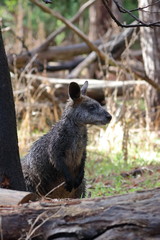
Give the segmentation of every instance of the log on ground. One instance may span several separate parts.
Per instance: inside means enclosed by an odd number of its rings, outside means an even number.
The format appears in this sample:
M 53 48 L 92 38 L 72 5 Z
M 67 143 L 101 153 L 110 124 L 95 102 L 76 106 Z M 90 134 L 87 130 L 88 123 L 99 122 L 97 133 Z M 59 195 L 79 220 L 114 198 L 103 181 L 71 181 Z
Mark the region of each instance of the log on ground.
M 118 240 L 122 239 L 129 240 L 147 240 L 160 239 L 160 188 L 128 194 L 94 199 L 72 200 L 58 200 L 44 201 L 44 200 L 37 202 L 25 204 L 17 207 L 1 207 L 1 226 L 0 231 L 1 239 L 9 240 L 16 239 L 41 239 L 45 240 L 58 239 L 93 239 L 100 240 L 104 239 L 109 240 Z
M 6 189 L 0 188 L 0 206 L 7 205 L 16 205 L 26 203 L 30 201 L 35 201 L 37 198 L 36 194 L 24 191 L 19 191 Z
M 38 66 L 40 63 L 40 65 L 45 61 L 49 62 L 52 61 L 60 61 L 70 60 L 74 58 L 76 56 L 80 56 L 86 54 L 90 54 L 91 50 L 86 43 L 82 42 L 83 43 L 69 45 L 67 46 L 52 46 L 48 47 L 45 51 L 40 51 L 37 56 L 35 65 Z M 127 29 L 118 35 L 114 37 L 109 41 L 105 40 L 103 43 L 102 39 L 97 40 L 92 43 L 96 46 L 100 46 L 98 45 L 102 44 L 101 49 L 107 49 L 107 52 L 111 54 L 113 58 L 117 59 L 118 58 L 119 58 L 122 53 L 125 49 L 126 45 L 126 40 L 130 40 L 133 33 L 133 29 Z M 20 54 L 16 56 L 16 60 L 14 55 L 8 55 L 8 60 L 11 70 L 15 63 L 18 69 L 22 68 L 30 61 L 31 57 L 33 57 L 32 51 L 30 52 L 25 52 Z M 96 58 L 96 53 L 95 55 L 95 59 L 92 59 L 93 62 Z M 107 41 L 106 43 L 104 42 Z
M 134 90 L 136 86 L 146 86 L 146 82 L 144 81 L 133 80 L 117 81 L 106 80 L 88 79 L 61 79 L 45 77 L 31 74 L 28 74 L 24 76 L 28 81 L 32 82 L 32 85 L 34 88 L 32 92 L 34 93 L 39 87 L 39 90 L 43 90 L 39 96 L 39 99 L 46 99 L 52 102 L 53 96 L 53 95 L 49 93 L 46 87 L 47 86 L 51 88 L 49 89 L 54 89 L 54 95 L 58 101 L 63 102 L 63 103 L 67 101 L 68 97 L 68 86 L 70 82 L 74 81 L 78 83 L 79 85 L 83 85 L 85 81 L 89 81 L 89 85 L 87 93 L 89 97 L 90 97 L 96 100 L 102 104 L 102 105 L 105 104 L 105 93 L 107 96 L 107 90 L 109 94 L 109 95 L 113 93 L 115 89 L 117 90 L 117 94 L 118 96 L 122 96 L 129 88 L 131 93 Z M 18 95 L 28 90 L 24 90 L 19 91 L 19 90 L 14 92 L 14 95 Z

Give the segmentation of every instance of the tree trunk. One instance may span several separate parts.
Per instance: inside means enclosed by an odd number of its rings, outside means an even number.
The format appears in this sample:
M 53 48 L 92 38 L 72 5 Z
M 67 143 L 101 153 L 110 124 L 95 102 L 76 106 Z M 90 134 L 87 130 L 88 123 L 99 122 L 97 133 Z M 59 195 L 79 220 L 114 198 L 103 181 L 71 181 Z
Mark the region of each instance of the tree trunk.
M 102 0 L 97 0 L 89 9 L 89 38 L 91 41 L 95 41 L 97 39 L 102 38 L 109 28 L 111 24 L 110 25 L 111 21 L 110 15 L 106 14 L 106 10 L 103 5 Z M 89 65 L 89 76 L 92 78 L 101 78 L 101 71 L 99 71 L 99 69 L 98 62 L 96 61 Z
M 158 84 L 160 85 L 160 28 L 158 27 L 146 28 L 148 27 L 142 27 L 144 28 L 140 28 L 141 38 L 141 42 L 142 52 L 145 70 L 148 77 L 153 80 Z M 152 127 L 153 126 L 157 126 L 155 127 L 160 128 L 160 92 L 159 92 L 152 87 L 151 86 L 148 88 L 148 92 L 147 94 L 149 110 L 150 123 L 153 123 Z M 139 0 L 139 7 L 143 7 L 148 5 L 150 4 L 151 6 L 147 8 L 147 11 L 140 11 L 140 17 L 143 21 L 148 23 L 151 22 L 156 22 L 160 21 L 160 3 L 156 3 L 155 5 L 151 5 L 156 1 L 152 0 Z
M 1 32 L 0 30 L 0 187 L 5 188 L 20 190 L 25 190 L 25 185 L 24 181 L 20 162 L 18 146 L 18 142 L 16 128 L 16 124 L 15 109 L 12 90 L 11 81 L 8 65 Z
M 109 15 L 107 13 L 102 2 L 102 0 L 97 0 L 89 9 L 89 20 L 90 24 L 89 31 L 89 39 L 92 41 L 96 41 L 94 40 L 98 39 L 104 35 L 111 26 L 111 19 Z M 111 8 L 111 1 L 109 1 L 110 6 Z
M 54 239 L 69 240 L 87 239 L 106 240 L 156 240 L 160 239 L 160 219 L 159 215 L 160 211 L 160 188 L 157 189 L 122 195 L 92 199 L 60 200 L 43 201 L 21 205 L 16 207 L 11 206 L 1 207 L 1 222 L 0 233 L 1 239 L 10 240 L 15 240 L 20 239 L 29 240 L 33 239 L 40 240 L 50 240 Z

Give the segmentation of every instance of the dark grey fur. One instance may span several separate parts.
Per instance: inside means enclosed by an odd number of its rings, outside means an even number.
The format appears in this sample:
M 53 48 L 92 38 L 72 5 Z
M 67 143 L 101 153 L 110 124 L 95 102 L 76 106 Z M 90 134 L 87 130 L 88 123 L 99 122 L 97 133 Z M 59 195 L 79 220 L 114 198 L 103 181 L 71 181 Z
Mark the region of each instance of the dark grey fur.
M 84 171 L 86 155 L 87 137 L 87 131 L 86 124 L 105 124 L 109 123 L 111 119 L 111 115 L 105 110 L 101 106 L 98 102 L 86 96 L 87 87 L 89 82 L 85 82 L 81 89 L 77 83 L 73 82 L 69 86 L 69 94 L 70 98 L 60 121 L 56 123 L 48 133 L 43 136 L 32 145 L 30 151 L 22 161 L 22 165 L 26 184 L 28 191 L 36 192 L 42 195 L 46 195 L 52 189 L 64 182 L 66 184 L 58 188 L 50 194 L 50 197 L 55 198 L 79 198 L 85 196 L 85 188 Z

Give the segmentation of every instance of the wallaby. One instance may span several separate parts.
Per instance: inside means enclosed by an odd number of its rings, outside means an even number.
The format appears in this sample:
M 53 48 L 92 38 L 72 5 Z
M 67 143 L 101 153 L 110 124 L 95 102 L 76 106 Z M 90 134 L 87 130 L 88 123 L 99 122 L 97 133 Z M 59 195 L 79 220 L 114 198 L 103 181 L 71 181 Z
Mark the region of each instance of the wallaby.
M 45 195 L 53 189 L 49 196 L 52 198 L 76 198 L 85 197 L 85 187 L 84 170 L 86 157 L 87 135 L 87 124 L 102 125 L 109 123 L 112 117 L 97 101 L 86 96 L 88 82 L 86 81 L 80 90 L 78 83 L 71 82 L 69 86 L 69 96 L 70 98 L 62 115 L 61 120 L 54 125 L 48 133 L 44 135 L 32 145 L 31 149 L 22 162 L 22 166 L 25 179 L 26 185 L 28 191 L 36 192 L 42 195 Z M 65 182 L 65 184 L 61 183 Z

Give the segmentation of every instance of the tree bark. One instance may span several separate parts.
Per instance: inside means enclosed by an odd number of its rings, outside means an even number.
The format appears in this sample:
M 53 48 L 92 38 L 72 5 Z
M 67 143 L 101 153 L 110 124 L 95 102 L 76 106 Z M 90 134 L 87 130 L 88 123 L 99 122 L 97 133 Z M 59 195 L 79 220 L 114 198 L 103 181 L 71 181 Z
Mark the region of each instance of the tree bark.
M 100 37 L 104 36 L 104 35 L 111 26 L 111 18 L 109 14 L 107 14 L 106 10 L 104 7 L 102 0 L 97 0 L 89 9 L 89 23 L 90 21 L 89 36 L 90 40 L 93 41 L 99 38 Z M 111 5 L 112 1 L 110 0 L 109 1 L 109 6 L 111 7 L 112 3 Z
M 16 124 L 15 109 L 12 90 L 10 74 L 3 42 L 1 31 L 0 32 L 0 187 L 5 188 L 20 190 L 25 190 L 25 185 L 24 181 L 20 162 L 18 146 L 18 142 L 16 128 Z
M 153 80 L 159 85 L 160 85 L 160 33 L 160 28 L 158 27 L 146 28 L 148 27 L 141 27 L 140 30 L 142 53 L 144 64 L 145 70 L 148 77 Z M 149 114 L 151 126 L 155 126 L 160 129 L 160 92 L 156 90 L 152 87 L 151 86 L 148 88 L 147 99 L 148 97 Z M 147 11 L 140 11 L 140 17 L 142 21 L 147 22 L 156 22 L 160 21 L 160 3 L 156 3 L 155 5 L 151 5 L 156 1 L 152 0 L 139 0 L 139 7 L 143 7 L 148 5 L 150 4 L 151 6 L 147 8 Z
M 151 240 L 160 238 L 160 220 L 159 216 L 160 208 L 160 188 L 128 194 L 94 199 L 72 200 L 61 200 L 43 201 L 26 204 L 16 207 L 10 206 L 4 207 L 6 206 L 1 207 L 1 224 L 0 231 L 1 239 L 9 240 L 22 239 L 29 240 L 33 239 L 40 240 L 49 240 L 53 239 L 70 240 L 84 239 L 109 240 L 118 240 L 122 239 L 129 240 Z

